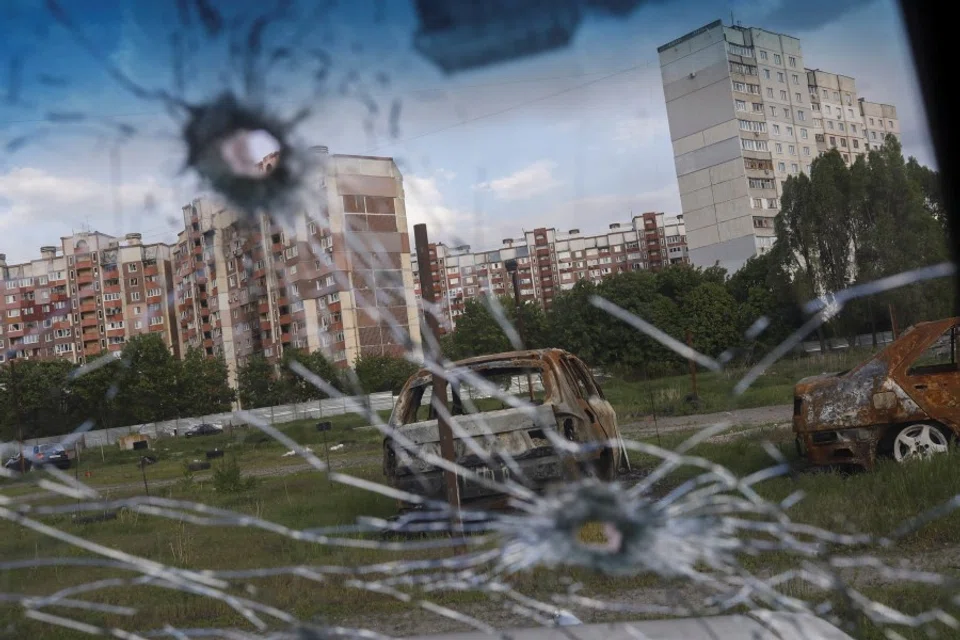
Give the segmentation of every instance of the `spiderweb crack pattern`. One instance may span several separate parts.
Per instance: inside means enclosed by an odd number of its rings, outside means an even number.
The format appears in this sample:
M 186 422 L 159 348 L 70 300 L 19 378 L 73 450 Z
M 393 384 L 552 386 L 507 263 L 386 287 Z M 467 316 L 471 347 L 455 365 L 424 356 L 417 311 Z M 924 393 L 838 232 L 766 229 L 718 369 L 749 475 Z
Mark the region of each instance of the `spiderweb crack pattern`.
M 771 444 L 769 467 L 741 478 L 722 465 L 691 453 L 699 444 L 730 429 L 729 422 L 707 427 L 672 449 L 619 437 L 587 446 L 549 430 L 544 433 L 555 451 L 574 460 L 605 446 L 648 461 L 646 475 L 607 482 L 584 476 L 540 494 L 512 454 L 489 450 L 486 441 L 496 435 L 469 395 L 463 405 L 478 417 L 481 435 L 466 431 L 443 405 L 434 405 L 467 451 L 488 465 L 503 463 L 510 475 L 497 479 L 427 451 L 384 420 L 367 401 L 356 412 L 408 457 L 508 497 L 509 511 L 467 507 L 454 514 L 448 503 L 335 469 L 285 432 L 244 410 L 234 416 L 295 452 L 323 481 L 418 507 L 391 519 L 370 515 L 338 528 L 300 529 L 238 510 L 159 496 L 108 497 L 69 474 L 47 468 L 27 480 L 59 500 L 17 500 L 0 486 L 0 518 L 22 530 L 62 543 L 63 555 L 1 559 L 0 572 L 47 568 L 109 571 L 112 575 L 38 593 L 0 593 L 0 601 L 19 605 L 27 619 L 84 633 L 122 638 L 380 639 L 387 635 L 329 620 L 310 620 L 273 605 L 262 581 L 276 578 L 326 584 L 335 581 L 357 596 L 376 593 L 414 610 L 495 636 L 503 635 L 498 623 L 485 620 L 483 609 L 450 602 L 449 594 L 470 595 L 533 624 L 551 626 L 567 611 L 587 620 L 636 615 L 679 616 L 713 615 L 755 608 L 812 614 L 847 627 L 862 616 L 881 626 L 922 628 L 937 623 L 956 631 L 960 624 L 939 604 L 913 615 L 873 598 L 844 576 L 848 569 L 869 569 L 884 579 L 954 590 L 956 579 L 938 572 L 903 569 L 862 549 L 894 549 L 898 540 L 958 509 L 960 495 L 905 524 L 888 537 L 836 532 L 792 520 L 788 512 L 805 497 L 797 492 L 776 503 L 764 498 L 757 487 L 790 471 L 790 465 Z M 392 96 L 385 110 L 376 96 L 390 82 L 382 71 L 369 78 L 354 69 L 341 69 L 334 56 L 320 47 L 299 47 L 325 15 L 323 6 L 305 14 L 282 2 L 259 16 L 234 15 L 208 0 L 178 0 L 172 88 L 153 88 L 135 79 L 107 58 L 62 2 L 47 0 L 50 16 L 72 34 L 122 88 L 141 101 L 171 113 L 186 165 L 250 221 L 265 214 L 287 229 L 304 209 L 329 230 L 327 212 L 314 208 L 321 196 L 314 177 L 323 171 L 295 135 L 310 109 L 279 116 L 282 105 L 267 83 L 276 69 L 309 76 L 314 100 L 336 93 L 353 97 L 364 108 L 364 127 L 398 133 L 403 100 Z M 167 520 L 194 527 L 245 529 L 330 552 L 357 551 L 396 556 L 388 561 L 347 564 L 301 563 L 228 569 L 187 568 L 126 552 L 75 533 L 68 516 L 110 511 L 155 522 Z M 474 370 L 430 355 L 441 351 L 431 335 L 422 349 L 389 311 L 389 299 L 374 274 L 390 270 L 385 248 L 346 230 L 347 246 L 362 264 L 367 286 L 361 289 L 341 271 L 333 271 L 339 285 L 354 290 L 358 305 L 386 326 L 409 360 L 451 384 L 467 386 L 535 420 L 537 405 L 502 388 Z M 96 594 L 112 589 L 173 591 L 217 602 L 238 615 L 245 627 L 137 628 L 138 607 L 110 604 Z M 770 367 L 855 299 L 955 273 L 954 265 L 941 263 L 826 295 L 807 304 L 808 321 L 738 380 L 734 393 L 742 394 Z M 680 356 L 713 371 L 723 371 L 732 354 L 708 357 L 625 309 L 595 295 L 590 303 Z M 7 143 L 10 152 L 43 138 L 51 125 L 128 141 L 140 128 L 84 113 L 50 112 L 32 134 Z M 188 100 L 188 66 L 203 42 L 220 44 L 230 73 L 220 92 Z M 258 129 L 270 134 L 278 144 L 278 165 L 267 178 L 244 174 L 245 134 Z M 585 575 L 614 579 L 645 577 L 668 585 L 660 598 L 620 598 L 582 585 Z M 331 398 L 363 396 L 360 382 L 350 369 L 346 393 L 294 361 L 290 370 Z M 485 304 L 515 349 L 523 349 L 521 337 L 494 295 Z M 97 424 L 91 418 L 63 441 L 68 448 Z M 110 356 L 77 369 L 76 376 L 88 375 L 113 361 Z M 585 543 L 580 534 L 594 524 L 602 533 L 600 543 Z M 748 341 L 757 338 L 770 323 L 761 316 L 747 332 Z M 332 260 L 312 236 L 310 250 L 328 267 Z M 96 623 L 105 615 L 129 620 L 125 629 Z M 769 570 L 761 560 L 768 558 L 787 560 L 789 570 Z M 542 583 L 552 578 L 566 586 L 545 594 Z M 443 321 L 437 305 L 424 305 L 424 311 Z M 283 44 L 270 44 L 273 29 L 284 33 Z M 230 163 L 226 148 L 239 147 L 238 162 Z M 0 468 L 5 479 L 17 475 Z

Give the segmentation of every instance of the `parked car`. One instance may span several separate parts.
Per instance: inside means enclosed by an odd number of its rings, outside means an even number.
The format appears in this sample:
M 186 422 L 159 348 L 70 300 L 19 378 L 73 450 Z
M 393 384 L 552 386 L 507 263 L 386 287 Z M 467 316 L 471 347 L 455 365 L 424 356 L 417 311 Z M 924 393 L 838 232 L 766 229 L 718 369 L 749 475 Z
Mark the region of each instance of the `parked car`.
M 852 465 L 871 470 L 879 456 L 890 456 L 899 462 L 920 458 L 947 451 L 949 444 L 960 435 L 960 361 L 957 354 L 960 317 L 929 322 L 918 323 L 873 357 L 849 371 L 804 378 L 795 387 L 793 427 L 799 452 L 814 465 Z
M 67 452 L 62 445 L 54 443 L 24 447 L 23 453 L 12 456 L 4 464 L 5 468 L 16 471 L 24 470 L 28 471 L 35 467 L 46 465 L 52 465 L 62 470 L 70 469 L 72 462 Z
M 184 433 L 184 437 L 190 438 L 189 437 L 221 434 L 223 431 L 222 427 L 213 424 L 203 423 L 194 426 L 188 429 Z
M 453 443 L 456 463 L 498 483 L 509 477 L 538 490 L 587 472 L 608 481 L 616 478 L 626 461 L 622 446 L 607 446 L 621 440 L 616 415 L 587 366 L 573 355 L 557 348 L 487 355 L 455 363 L 502 390 L 492 397 L 468 382 L 447 385 L 447 405 L 456 424 L 455 433 L 473 437 L 473 447 L 458 436 Z M 384 438 L 384 472 L 393 487 L 434 499 L 444 499 L 446 489 L 442 470 L 420 457 L 424 454 L 441 455 L 438 421 L 426 392 L 432 392 L 432 376 L 423 369 L 407 380 L 397 399 L 389 424 L 418 448 L 416 453 L 407 452 L 390 437 Z M 492 488 L 458 477 L 462 503 L 497 502 L 504 497 Z M 590 445 L 571 465 L 568 457 L 558 455 L 546 434 L 548 429 L 570 441 Z M 532 405 L 525 410 L 508 406 L 501 394 L 512 394 Z M 516 464 L 507 464 L 508 455 Z M 401 503 L 402 510 L 413 506 Z M 477 446 L 485 455 L 478 455 Z

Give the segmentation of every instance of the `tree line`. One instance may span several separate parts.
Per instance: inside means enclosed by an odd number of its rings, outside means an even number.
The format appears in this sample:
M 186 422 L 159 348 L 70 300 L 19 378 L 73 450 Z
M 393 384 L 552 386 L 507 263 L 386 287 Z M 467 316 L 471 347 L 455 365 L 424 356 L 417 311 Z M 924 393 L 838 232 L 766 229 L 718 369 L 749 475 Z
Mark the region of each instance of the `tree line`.
M 680 372 L 686 364 L 675 353 L 590 303 L 597 295 L 638 316 L 683 342 L 689 334 L 693 347 L 709 356 L 748 361 L 782 341 L 807 320 L 803 306 L 808 300 L 909 270 L 950 260 L 949 243 L 938 173 L 912 159 L 905 160 L 897 138 L 889 136 L 884 145 L 848 166 L 835 149 L 814 160 L 810 173 L 787 178 L 781 198 L 781 211 L 775 221 L 776 242 L 772 250 L 752 258 L 732 276 L 719 266 L 703 269 L 685 265 L 670 265 L 657 272 L 639 271 L 616 274 L 596 284 L 582 280 L 556 297 L 547 311 L 530 302 L 515 308 L 512 298 L 467 301 L 454 331 L 443 339 L 444 354 L 455 359 L 515 348 L 496 318 L 502 312 L 514 327 L 519 313 L 525 331 L 524 342 L 526 347 L 562 347 L 594 364 L 657 375 Z M 954 279 L 938 279 L 917 283 L 852 301 L 826 323 L 818 333 L 821 340 L 887 331 L 892 328 L 891 310 L 900 330 L 918 321 L 946 317 L 954 314 Z
M 452 360 L 511 350 L 517 346 L 496 318 L 504 316 L 513 328 L 523 325 L 523 347 L 563 347 L 592 364 L 653 376 L 680 373 L 687 364 L 675 353 L 592 304 L 597 295 L 634 314 L 710 356 L 748 362 L 789 336 L 808 319 L 802 306 L 810 299 L 951 258 L 938 172 L 903 158 L 899 142 L 890 136 L 882 147 L 848 166 L 834 150 L 814 160 L 809 174 L 786 179 L 775 224 L 777 240 L 772 250 L 751 259 L 732 276 L 719 266 L 704 269 L 673 264 L 657 272 L 639 271 L 617 274 L 597 284 L 582 280 L 556 297 L 547 311 L 530 302 L 515 307 L 511 298 L 468 300 L 454 330 L 440 339 L 443 356 Z M 250 357 L 238 371 L 237 390 L 229 387 L 226 362 L 193 349 L 178 361 L 156 335 L 137 336 L 126 344 L 121 357 L 96 368 L 79 368 L 67 361 L 26 361 L 0 368 L 0 440 L 64 434 L 91 419 L 97 429 L 229 411 L 235 399 L 246 409 L 323 399 L 332 393 L 398 391 L 418 367 L 401 357 L 361 355 L 350 370 L 341 370 L 321 354 L 286 349 L 280 368 L 260 356 Z M 821 328 L 820 339 L 891 330 L 891 309 L 901 329 L 920 320 L 946 317 L 954 313 L 954 280 L 941 279 L 916 283 L 850 302 Z M 327 383 L 328 388 L 319 388 L 292 370 L 294 361 Z
M 322 399 L 335 391 L 353 395 L 358 380 L 362 393 L 397 391 L 417 367 L 405 359 L 387 356 L 361 356 L 355 363 L 352 375 L 331 364 L 320 352 L 285 351 L 279 371 L 262 356 L 253 356 L 239 369 L 237 389 L 230 387 L 226 362 L 222 357 L 210 357 L 193 348 L 181 359 L 175 358 L 159 336 L 148 334 L 131 338 L 118 358 L 95 359 L 96 364 L 82 367 L 63 359 L 14 361 L 0 368 L 0 441 L 63 435 L 91 420 L 93 430 L 228 412 L 238 398 L 243 408 L 254 408 Z M 334 388 L 322 390 L 294 372 L 290 366 L 295 360 Z

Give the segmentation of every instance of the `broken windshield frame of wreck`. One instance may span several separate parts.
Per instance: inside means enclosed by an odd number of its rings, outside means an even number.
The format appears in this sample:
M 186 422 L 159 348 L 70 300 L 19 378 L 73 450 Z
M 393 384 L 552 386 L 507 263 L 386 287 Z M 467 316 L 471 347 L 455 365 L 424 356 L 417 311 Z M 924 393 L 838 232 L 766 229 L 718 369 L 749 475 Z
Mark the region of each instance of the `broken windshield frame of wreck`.
M 461 498 L 465 505 L 489 507 L 502 503 L 505 497 L 496 484 L 512 481 L 538 492 L 550 485 L 587 475 L 606 480 L 615 480 L 626 460 L 621 447 L 611 445 L 621 441 L 615 412 L 587 366 L 576 356 L 555 348 L 484 355 L 454 363 L 454 371 L 464 369 L 465 375 L 451 376 L 447 398 L 455 440 L 454 462 L 471 474 L 457 474 Z M 439 429 L 430 373 L 422 369 L 405 383 L 388 423 L 415 448 L 409 451 L 389 436 L 384 439 L 384 472 L 393 487 L 430 499 L 443 500 L 445 488 L 442 470 L 429 459 L 441 458 Z M 580 447 L 574 455 L 559 451 L 552 442 L 557 437 Z M 491 482 L 471 481 L 472 474 Z M 412 507 L 401 503 L 401 509 Z
M 808 377 L 801 380 L 795 386 L 793 425 L 799 453 L 816 466 L 850 465 L 872 470 L 879 456 L 891 456 L 899 462 L 947 451 L 949 443 L 960 437 L 960 407 L 956 400 L 960 393 L 960 369 L 957 354 L 960 317 L 915 324 L 873 357 L 849 371 Z

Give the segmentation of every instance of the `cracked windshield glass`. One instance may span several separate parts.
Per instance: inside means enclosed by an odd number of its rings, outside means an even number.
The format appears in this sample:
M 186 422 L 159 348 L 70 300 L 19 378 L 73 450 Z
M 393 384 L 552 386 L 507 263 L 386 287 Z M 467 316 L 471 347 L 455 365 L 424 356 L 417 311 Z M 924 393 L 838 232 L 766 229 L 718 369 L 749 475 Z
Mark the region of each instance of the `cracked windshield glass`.
M 900 6 L 893 1 L 443 0 L 129 0 L 6 0 L 0 4 L 0 583 L 0 638 L 289 638 L 534 637 L 866 639 L 959 637 L 960 457 L 960 371 L 954 271 L 940 176 Z

